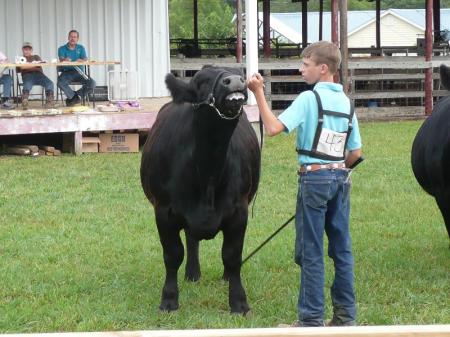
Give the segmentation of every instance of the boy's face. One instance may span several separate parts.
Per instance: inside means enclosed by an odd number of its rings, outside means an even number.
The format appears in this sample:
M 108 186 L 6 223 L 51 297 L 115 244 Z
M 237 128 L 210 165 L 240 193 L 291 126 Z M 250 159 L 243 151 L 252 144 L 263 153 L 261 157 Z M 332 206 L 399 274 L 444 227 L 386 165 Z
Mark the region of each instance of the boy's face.
M 327 66 L 324 64 L 317 64 L 314 60 L 313 58 L 303 58 L 302 62 L 299 69 L 304 80 L 309 84 L 314 84 L 318 82 L 321 78 L 323 74 L 327 71 Z

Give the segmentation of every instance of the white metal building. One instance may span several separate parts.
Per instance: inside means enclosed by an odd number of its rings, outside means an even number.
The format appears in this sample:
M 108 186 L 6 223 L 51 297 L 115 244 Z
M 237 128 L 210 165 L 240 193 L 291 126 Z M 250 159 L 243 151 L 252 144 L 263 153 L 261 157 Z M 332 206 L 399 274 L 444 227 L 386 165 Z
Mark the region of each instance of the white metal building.
M 170 71 L 169 46 L 168 0 L 0 0 L 0 49 L 13 63 L 16 56 L 22 56 L 21 46 L 24 41 L 32 42 L 34 49 L 34 53 L 40 55 L 43 60 L 49 61 L 57 57 L 57 48 L 67 42 L 68 32 L 72 29 L 78 30 L 80 34 L 79 43 L 85 46 L 89 59 L 98 61 L 113 60 L 121 61 L 121 66 L 115 66 L 116 70 L 125 69 L 137 71 L 139 76 L 138 93 L 139 97 L 155 97 L 168 96 L 163 77 Z M 107 77 L 107 66 L 93 66 L 90 73 L 99 86 L 106 85 Z M 51 67 L 45 67 L 44 72 L 56 83 L 56 70 Z

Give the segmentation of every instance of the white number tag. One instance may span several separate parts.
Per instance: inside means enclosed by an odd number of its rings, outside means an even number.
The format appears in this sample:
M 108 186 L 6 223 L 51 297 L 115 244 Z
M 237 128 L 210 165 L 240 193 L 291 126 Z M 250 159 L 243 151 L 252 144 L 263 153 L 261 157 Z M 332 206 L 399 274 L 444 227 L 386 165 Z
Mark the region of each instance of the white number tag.
M 317 147 L 317 151 L 327 155 L 338 157 L 342 157 L 344 154 L 346 138 L 347 138 L 347 133 L 336 132 L 325 128 L 323 128 L 321 133 Z

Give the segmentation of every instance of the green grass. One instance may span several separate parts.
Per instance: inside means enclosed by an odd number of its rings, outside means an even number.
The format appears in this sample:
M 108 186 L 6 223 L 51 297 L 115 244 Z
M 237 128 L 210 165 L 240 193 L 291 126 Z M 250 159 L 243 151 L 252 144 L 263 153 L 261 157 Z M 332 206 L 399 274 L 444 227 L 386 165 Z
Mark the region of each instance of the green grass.
M 139 176 L 140 154 L 96 154 L 92 155 L 32 158 L 0 157 L 0 332 L 104 331 L 109 330 L 265 327 L 295 320 L 299 270 L 293 261 L 294 228 L 290 225 L 248 262 L 241 272 L 252 312 L 246 317 L 228 314 L 228 285 L 221 280 L 222 266 L 220 257 L 221 237 L 201 243 L 202 279 L 196 284 L 183 281 L 184 268 L 180 270 L 180 309 L 175 313 L 159 313 L 158 308 L 164 273 L 162 254 L 152 210 L 141 189 Z M 433 199 L 422 191 L 414 179 L 410 166 L 410 147 L 420 122 L 394 122 L 390 123 L 362 123 L 361 130 L 366 161 L 353 173 L 352 211 L 351 221 L 356 270 L 356 283 L 359 323 L 372 325 L 391 324 L 425 324 L 450 323 L 450 257 L 449 242 L 442 218 Z M 244 250 L 244 257 L 293 214 L 297 189 L 296 163 L 294 147 L 295 135 L 267 138 L 263 152 L 262 178 L 254 211 L 254 217 L 250 217 Z M 331 283 L 332 273 L 331 262 L 327 259 L 327 288 Z M 330 300 L 327 290 L 327 316 L 330 316 Z

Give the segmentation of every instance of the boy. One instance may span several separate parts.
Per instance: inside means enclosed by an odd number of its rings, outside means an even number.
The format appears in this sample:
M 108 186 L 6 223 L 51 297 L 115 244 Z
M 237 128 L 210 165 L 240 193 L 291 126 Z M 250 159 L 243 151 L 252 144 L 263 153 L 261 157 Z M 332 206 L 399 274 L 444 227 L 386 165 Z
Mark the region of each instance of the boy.
M 256 74 L 247 81 L 248 87 L 255 95 L 266 132 L 271 137 L 283 132 L 291 132 L 297 128 L 297 149 L 300 166 L 299 171 L 299 187 L 296 210 L 296 222 L 295 261 L 301 268 L 300 290 L 298 302 L 298 312 L 299 320 L 292 326 L 324 326 L 324 268 L 323 235 L 325 231 L 329 239 L 328 254 L 334 261 L 335 276 L 331 291 L 333 306 L 333 317 L 328 325 L 356 325 L 356 312 L 354 288 L 353 260 L 349 228 L 350 190 L 349 168 L 361 155 L 361 142 L 357 120 L 350 101 L 343 91 L 342 85 L 333 83 L 333 75 L 337 72 L 341 59 L 339 48 L 330 42 L 321 41 L 308 46 L 302 53 L 302 63 L 300 69 L 303 78 L 309 84 L 314 84 L 314 90 L 302 92 L 288 108 L 277 118 L 270 110 L 264 96 L 263 87 L 263 80 L 260 74 Z

